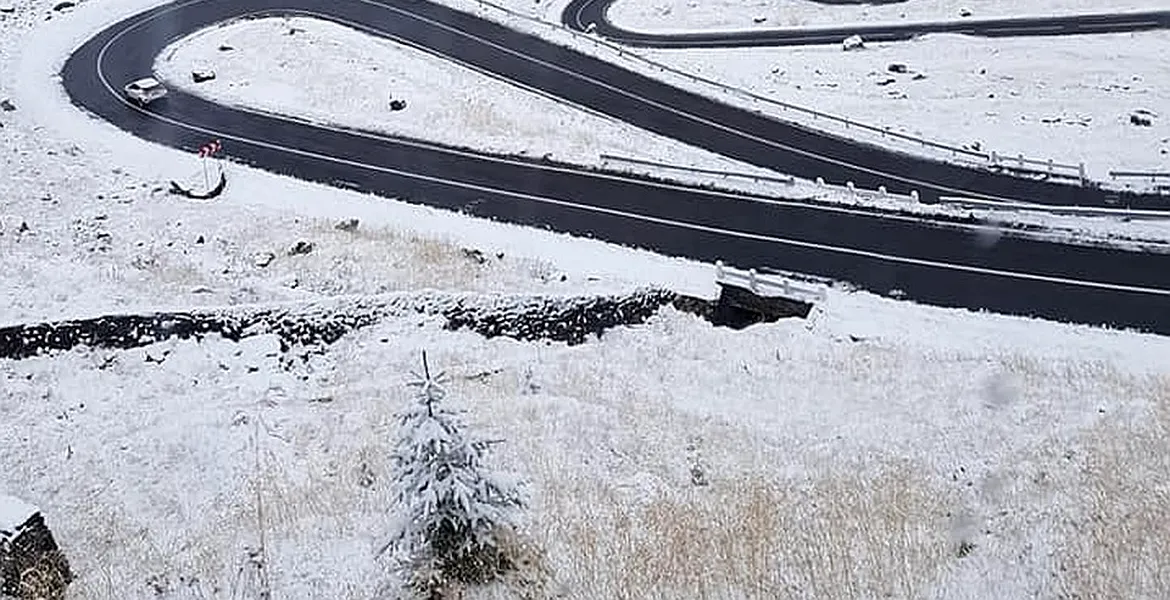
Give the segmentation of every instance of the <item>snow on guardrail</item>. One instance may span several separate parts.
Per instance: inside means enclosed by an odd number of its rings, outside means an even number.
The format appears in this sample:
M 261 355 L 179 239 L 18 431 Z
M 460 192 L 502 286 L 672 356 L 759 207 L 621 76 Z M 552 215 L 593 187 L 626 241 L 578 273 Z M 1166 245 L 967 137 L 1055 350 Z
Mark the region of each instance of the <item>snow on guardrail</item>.
M 761 297 L 776 296 L 807 302 L 823 302 L 826 297 L 825 287 L 813 286 L 795 282 L 787 278 L 775 275 L 761 275 L 754 268 L 745 271 L 729 267 L 722 261 L 716 261 L 716 282 L 720 284 L 732 285 L 747 289 L 756 295 Z

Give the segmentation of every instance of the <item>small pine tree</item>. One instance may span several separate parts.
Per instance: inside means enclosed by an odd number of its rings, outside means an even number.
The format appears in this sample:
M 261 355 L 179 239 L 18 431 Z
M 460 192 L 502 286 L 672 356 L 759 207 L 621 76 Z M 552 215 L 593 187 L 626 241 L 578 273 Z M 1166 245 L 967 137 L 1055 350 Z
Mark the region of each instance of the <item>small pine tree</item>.
M 487 583 L 514 569 L 506 543 L 518 524 L 519 514 L 524 505 L 516 485 L 487 470 L 484 465 L 484 455 L 491 442 L 469 440 L 464 434 L 464 426 L 458 414 L 439 405 L 445 396 L 442 373 L 432 376 L 423 352 L 423 374 L 412 373 L 415 379 L 408 384 L 416 390 L 415 397 L 406 410 L 397 415 L 398 431 L 392 458 L 396 468 L 394 481 L 395 509 L 401 522 L 379 554 L 393 548 L 407 586 L 415 593 L 431 599 L 443 598 L 445 590 L 454 585 Z

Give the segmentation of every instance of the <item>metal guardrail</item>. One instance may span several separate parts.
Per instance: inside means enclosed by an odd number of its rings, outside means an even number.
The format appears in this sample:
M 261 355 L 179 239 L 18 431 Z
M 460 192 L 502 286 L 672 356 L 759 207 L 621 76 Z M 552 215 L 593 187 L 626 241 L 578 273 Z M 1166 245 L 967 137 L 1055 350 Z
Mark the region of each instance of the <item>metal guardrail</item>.
M 668 170 L 672 170 L 704 175 L 713 175 L 723 177 L 733 177 L 747 179 L 756 182 L 778 183 L 786 185 L 795 185 L 796 177 L 780 177 L 768 176 L 739 172 L 698 168 L 607 154 L 599 154 L 603 163 L 607 161 L 623 162 Z M 913 190 L 906 194 L 901 194 L 894 192 L 888 192 L 885 186 L 880 186 L 876 189 L 857 188 L 851 180 L 844 185 L 840 185 L 827 183 L 823 178 L 819 177 L 815 181 L 817 188 L 826 188 L 846 193 L 853 199 L 865 194 L 873 198 L 896 199 L 900 198 L 914 202 L 918 202 L 920 197 L 917 191 Z
M 1170 179 L 1170 172 L 1147 172 L 1125 171 L 1109 171 L 1110 177 L 1115 178 L 1135 177 L 1136 178 L 1149 178 L 1152 180 L 1163 178 Z
M 795 178 L 758 175 L 748 173 L 691 167 L 608 154 L 600 154 L 600 158 L 603 162 L 610 161 L 634 164 L 668 170 L 672 170 L 705 175 L 715 175 L 723 177 L 731 177 L 750 180 L 754 182 L 762 182 L 779 183 L 787 185 L 795 185 Z
M 880 127 L 862 123 L 846 118 L 777 100 L 675 68 L 649 59 L 597 36 L 564 27 L 557 23 L 540 19 L 521 13 L 487 0 L 475 0 L 478 4 L 555 31 L 567 32 L 577 39 L 584 38 L 597 46 L 606 47 L 623 58 L 627 57 L 655 69 L 697 82 L 712 86 L 732 94 L 738 94 L 752 101 L 776 106 L 785 111 L 789 110 L 811 116 L 814 120 L 821 118 L 844 125 L 846 129 L 851 127 L 878 134 L 883 137 L 897 139 L 948 152 L 953 156 L 961 155 L 982 160 L 988 164 L 1010 169 L 1012 161 L 1023 168 L 1027 165 L 1045 167 L 1050 174 L 1058 170 L 1073 171 L 1083 186 L 1087 183 L 1084 162 L 1077 165 L 1058 163 L 1053 161 L 1027 158 L 1020 155 L 1001 162 L 1000 156 L 992 151 L 987 153 L 937 142 L 908 134 L 890 131 L 889 127 Z
M 1012 168 L 1011 164 L 1015 163 L 1020 170 L 1027 170 L 1030 166 L 1040 167 L 1040 171 L 1053 175 L 1059 170 L 1071 171 L 1070 175 L 1075 174 L 1081 186 L 1087 184 L 1087 177 L 1084 163 L 1070 164 L 1057 163 L 1050 159 L 1046 161 L 1027 158 L 1020 154 L 1013 157 L 1004 156 L 992 151 L 990 155 L 990 164 L 1006 168 Z
M 1121 178 L 1148 179 L 1154 190 L 1159 194 L 1170 194 L 1170 172 L 1152 172 L 1130 171 L 1109 171 L 1110 177 L 1115 180 Z M 1159 182 L 1159 180 L 1165 180 L 1165 182 Z
M 788 279 L 776 276 L 763 277 L 754 269 L 743 271 L 726 266 L 722 261 L 716 261 L 716 282 L 740 286 L 745 286 L 754 294 L 761 296 L 771 295 L 812 302 L 823 302 L 827 296 L 824 288 L 808 286 L 795 283 Z M 768 291 L 774 292 L 768 295 Z

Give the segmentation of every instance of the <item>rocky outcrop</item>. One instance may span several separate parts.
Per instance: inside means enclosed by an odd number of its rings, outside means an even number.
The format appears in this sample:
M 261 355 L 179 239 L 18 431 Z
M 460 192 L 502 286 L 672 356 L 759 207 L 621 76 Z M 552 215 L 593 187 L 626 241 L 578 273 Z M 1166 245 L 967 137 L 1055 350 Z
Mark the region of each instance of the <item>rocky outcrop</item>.
M 24 600 L 56 600 L 64 598 L 66 588 L 73 578 L 67 561 L 59 549 L 39 510 L 13 497 L 0 495 L 0 594 Z
M 448 330 L 469 329 L 487 337 L 504 336 L 524 341 L 547 340 L 577 344 L 612 327 L 642 323 L 661 307 L 671 304 L 685 311 L 708 317 L 713 313 L 713 304 L 706 300 L 686 298 L 665 290 L 647 289 L 623 295 L 593 296 L 449 294 L 432 292 L 341 298 L 297 305 L 249 306 L 162 313 L 100 316 L 93 318 L 0 327 L 0 358 L 20 359 L 51 351 L 83 346 L 126 349 L 144 346 L 173 338 L 186 339 L 215 333 L 233 341 L 259 334 L 276 334 L 284 346 L 328 344 L 353 331 L 389 317 L 417 314 L 444 316 Z
M 729 303 L 728 297 L 716 302 L 658 289 L 643 289 L 628 294 L 600 296 L 451 294 L 430 292 L 339 298 L 304 304 L 247 306 L 160 313 L 110 315 L 91 318 L 0 327 L 0 358 L 21 359 L 52 351 L 63 351 L 79 346 L 125 349 L 140 347 L 173 338 L 186 339 L 215 334 L 234 341 L 257 335 L 273 334 L 280 338 L 283 351 L 295 346 L 330 344 L 348 333 L 390 317 L 418 314 L 442 316 L 448 330 L 470 330 L 487 337 L 508 337 L 523 341 L 544 340 L 578 344 L 611 328 L 641 324 L 666 305 L 701 317 L 717 325 L 738 328 L 751 324 L 807 314 L 809 306 L 789 301 L 773 301 L 766 307 L 742 299 Z

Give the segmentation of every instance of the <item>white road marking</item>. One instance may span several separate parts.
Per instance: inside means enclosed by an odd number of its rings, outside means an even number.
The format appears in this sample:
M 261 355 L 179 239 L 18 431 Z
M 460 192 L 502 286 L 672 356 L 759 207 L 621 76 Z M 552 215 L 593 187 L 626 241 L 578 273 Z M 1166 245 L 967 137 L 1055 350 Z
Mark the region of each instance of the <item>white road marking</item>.
M 681 185 L 635 179 L 617 174 L 591 171 L 526 162 L 431 144 L 421 140 L 411 140 L 364 131 L 339 127 L 317 121 L 239 106 L 234 106 L 233 110 L 349 135 L 421 148 L 442 153 L 558 173 L 565 173 L 590 178 L 629 183 L 673 191 L 679 191 L 728 200 L 753 202 L 775 206 L 878 218 L 905 222 L 934 225 L 956 229 L 975 230 L 986 230 L 989 225 L 960 223 L 912 216 L 883 213 L 878 211 L 809 203 L 793 200 L 785 200 L 747 193 L 703 189 Z M 126 33 L 171 11 L 209 0 L 193 0 L 138 22 L 111 38 L 99 53 L 99 77 L 108 91 L 125 105 L 143 114 L 160 118 L 158 114 L 142 108 L 128 101 L 109 82 L 100 68 L 105 59 L 106 50 Z M 314 16 L 376 34 L 415 47 L 413 43 L 376 28 L 318 12 L 289 8 L 286 13 Z M 240 15 L 246 17 L 273 14 L 273 8 Z M 188 127 L 187 123 L 166 119 L 170 123 Z M 440 54 L 445 60 L 452 60 Z
M 857 256 L 890 262 L 1018 279 L 1117 291 L 1147 294 L 1170 297 L 1170 289 L 1165 289 L 1099 282 L 950 263 L 925 259 L 897 256 L 883 253 L 714 227 L 596 206 L 442 178 L 320 154 L 193 125 L 142 109 L 129 101 L 112 86 L 102 69 L 106 53 L 115 42 L 129 32 L 172 11 L 208 0 L 192 0 L 133 23 L 110 38 L 98 53 L 96 69 L 99 78 L 109 93 L 125 105 L 148 116 L 179 127 L 213 136 L 316 159 L 469 190 L 504 196 L 663 225 L 726 236 Z M 372 4 L 381 4 L 365 0 L 358 0 Z

